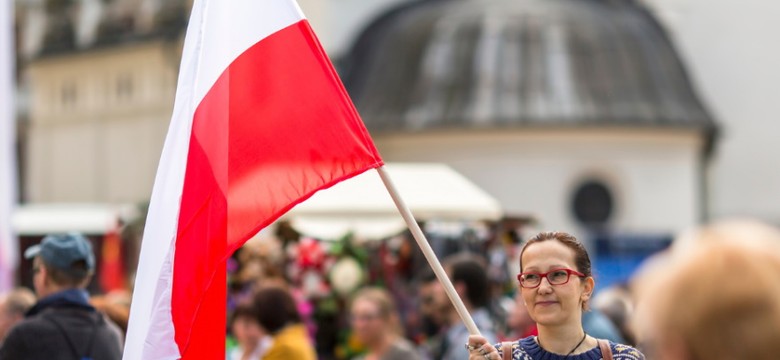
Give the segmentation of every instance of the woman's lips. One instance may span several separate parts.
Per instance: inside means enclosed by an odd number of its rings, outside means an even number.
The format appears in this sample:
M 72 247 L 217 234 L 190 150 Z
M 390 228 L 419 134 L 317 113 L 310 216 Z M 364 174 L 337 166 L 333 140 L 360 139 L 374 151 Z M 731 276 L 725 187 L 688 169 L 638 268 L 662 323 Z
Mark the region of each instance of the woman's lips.
M 535 305 L 540 306 L 548 306 L 552 305 L 557 304 L 557 301 L 540 301 L 535 303 L 537 304 Z

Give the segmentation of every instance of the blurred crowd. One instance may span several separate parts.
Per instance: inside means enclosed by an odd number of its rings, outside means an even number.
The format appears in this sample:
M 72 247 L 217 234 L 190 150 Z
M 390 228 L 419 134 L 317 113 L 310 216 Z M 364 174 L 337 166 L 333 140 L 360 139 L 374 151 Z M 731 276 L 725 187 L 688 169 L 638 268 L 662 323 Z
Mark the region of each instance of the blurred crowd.
M 367 359 L 469 359 L 469 352 L 463 349 L 469 335 L 447 295 L 408 233 L 382 241 L 360 243 L 350 236 L 331 243 L 301 236 L 284 223 L 274 236 L 259 237 L 248 242 L 228 261 L 229 285 L 226 359 Z M 589 301 L 590 308 L 582 314 L 582 326 L 587 335 L 639 348 L 648 359 L 780 359 L 780 252 L 780 234 L 777 229 L 757 222 L 739 221 L 712 225 L 680 235 L 669 248 L 649 258 L 630 281 L 599 290 Z M 484 233 L 468 232 L 455 237 L 431 235 L 429 240 L 438 253 L 447 274 L 483 336 L 492 344 L 539 335 L 533 313 L 527 310 L 518 287 L 519 260 L 524 237 L 517 230 Z M 68 287 L 47 288 L 37 282 L 34 291 L 22 287 L 0 295 L 0 344 L 20 325 L 33 320 L 37 310 Z M 82 306 L 94 309 L 122 333 L 126 332 L 130 301 L 129 291 L 90 296 Z M 44 276 L 34 267 L 34 276 L 50 278 L 58 270 L 44 258 L 45 253 L 35 253 L 36 265 L 48 268 Z M 10 359 L 8 349 L 10 344 L 0 346 L 0 359 Z M 71 287 L 84 290 L 86 286 L 75 282 Z

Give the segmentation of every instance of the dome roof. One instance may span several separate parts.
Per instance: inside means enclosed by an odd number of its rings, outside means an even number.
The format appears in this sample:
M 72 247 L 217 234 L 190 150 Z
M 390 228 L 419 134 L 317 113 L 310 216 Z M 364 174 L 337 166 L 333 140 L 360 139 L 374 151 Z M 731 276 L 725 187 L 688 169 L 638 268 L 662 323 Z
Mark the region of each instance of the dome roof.
M 711 134 L 715 124 L 697 97 L 680 60 L 665 32 L 649 12 L 634 1 L 628 0 L 423 0 L 408 3 L 390 11 L 372 23 L 361 35 L 342 63 L 343 80 L 371 132 L 394 131 L 415 131 L 446 128 L 492 128 L 510 126 L 662 126 L 706 129 Z

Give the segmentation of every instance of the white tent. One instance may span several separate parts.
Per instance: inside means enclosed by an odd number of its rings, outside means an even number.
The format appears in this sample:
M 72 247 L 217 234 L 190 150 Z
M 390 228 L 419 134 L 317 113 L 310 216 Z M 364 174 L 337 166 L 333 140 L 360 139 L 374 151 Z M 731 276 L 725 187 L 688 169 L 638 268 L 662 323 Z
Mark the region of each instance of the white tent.
M 293 227 L 305 234 L 325 239 L 337 238 L 351 231 L 361 238 L 379 238 L 393 235 L 403 230 L 406 226 L 376 171 L 370 170 L 365 173 L 321 191 L 291 210 L 285 218 L 291 221 Z M 386 169 L 400 194 L 418 220 L 441 220 L 464 221 L 495 220 L 501 217 L 502 212 L 498 201 L 447 165 L 430 163 L 404 164 L 386 164 Z
M 21 235 L 43 235 L 51 233 L 60 233 L 74 231 L 89 234 L 103 234 L 117 229 L 120 220 L 129 221 L 139 216 L 136 208 L 130 205 L 116 206 L 118 205 L 84 203 L 49 203 L 45 204 L 28 204 L 18 207 L 13 215 L 12 222 L 15 231 Z

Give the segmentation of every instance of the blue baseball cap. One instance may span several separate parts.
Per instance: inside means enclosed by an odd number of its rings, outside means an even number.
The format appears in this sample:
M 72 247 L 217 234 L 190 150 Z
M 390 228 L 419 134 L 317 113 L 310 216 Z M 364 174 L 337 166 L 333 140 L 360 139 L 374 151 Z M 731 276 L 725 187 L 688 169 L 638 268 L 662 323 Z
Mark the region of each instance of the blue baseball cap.
M 87 267 L 87 271 L 93 271 L 95 267 L 95 258 L 91 244 L 84 236 L 78 233 L 68 233 L 66 234 L 57 234 L 47 235 L 39 244 L 29 247 L 24 253 L 25 259 L 31 259 L 38 256 L 48 265 L 71 274 L 78 275 L 79 269 L 73 267 L 74 262 L 85 261 Z

